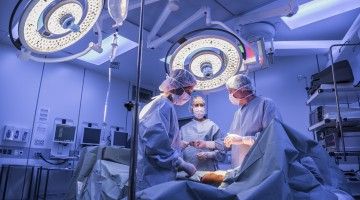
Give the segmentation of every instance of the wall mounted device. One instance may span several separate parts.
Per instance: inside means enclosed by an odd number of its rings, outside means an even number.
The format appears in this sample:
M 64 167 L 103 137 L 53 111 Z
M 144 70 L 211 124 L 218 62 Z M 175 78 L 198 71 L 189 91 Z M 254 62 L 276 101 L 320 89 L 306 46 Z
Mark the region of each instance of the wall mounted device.
M 124 147 L 128 147 L 129 146 L 128 143 L 128 133 L 121 131 L 119 129 L 112 132 L 112 146 Z
M 50 154 L 51 158 L 59 159 L 58 158 L 64 159 L 68 159 L 70 155 L 70 151 L 72 148 L 75 140 L 76 132 L 76 127 L 74 121 L 70 119 L 56 118 L 54 122 L 54 126 L 53 130 L 54 134 L 53 145 L 51 146 L 51 150 Z
M 27 142 L 29 137 L 30 137 L 31 132 L 30 129 L 23 128 L 19 128 L 14 126 L 6 126 L 4 127 L 3 140 L 5 141 L 18 142 L 25 143 Z
M 55 130 L 54 142 L 61 143 L 73 143 L 74 141 L 76 128 L 77 127 L 64 124 L 57 124 Z
M 85 127 L 83 132 L 82 143 L 84 145 L 98 145 L 100 144 L 101 136 L 101 129 L 89 127 Z

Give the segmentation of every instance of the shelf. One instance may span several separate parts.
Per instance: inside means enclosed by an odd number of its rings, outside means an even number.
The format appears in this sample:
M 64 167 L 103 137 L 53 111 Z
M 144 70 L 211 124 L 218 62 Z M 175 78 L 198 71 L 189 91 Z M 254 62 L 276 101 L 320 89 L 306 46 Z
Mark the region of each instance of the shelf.
M 359 127 L 360 122 L 360 118 L 352 119 L 348 119 L 344 118 L 342 122 L 343 127 L 343 131 L 352 132 L 360 132 L 360 125 Z M 309 131 L 317 131 L 321 130 L 325 128 L 335 128 L 336 126 L 336 120 L 334 119 L 327 119 L 313 125 L 309 127 Z
M 360 156 L 360 151 L 346 151 L 345 153 L 340 151 L 336 151 L 332 152 L 329 152 L 329 155 L 332 156 L 345 156 L 343 155 L 348 156 Z
M 331 84 L 322 84 L 319 88 L 319 89 L 315 91 L 313 95 L 310 96 L 306 103 L 311 106 L 316 105 L 336 105 L 335 92 L 333 85 Z M 341 104 L 349 104 L 357 102 L 360 100 L 360 87 L 353 87 L 352 85 L 346 84 L 338 84 L 338 88 L 339 102 Z

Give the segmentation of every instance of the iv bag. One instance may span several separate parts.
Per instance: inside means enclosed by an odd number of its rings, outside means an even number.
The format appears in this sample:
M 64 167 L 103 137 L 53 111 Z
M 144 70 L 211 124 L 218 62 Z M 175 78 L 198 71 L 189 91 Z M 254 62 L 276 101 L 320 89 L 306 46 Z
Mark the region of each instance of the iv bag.
M 128 6 L 129 0 L 108 0 L 108 10 L 109 14 L 111 17 L 115 22 L 116 23 L 112 26 L 114 27 L 120 27 L 127 16 L 128 10 Z

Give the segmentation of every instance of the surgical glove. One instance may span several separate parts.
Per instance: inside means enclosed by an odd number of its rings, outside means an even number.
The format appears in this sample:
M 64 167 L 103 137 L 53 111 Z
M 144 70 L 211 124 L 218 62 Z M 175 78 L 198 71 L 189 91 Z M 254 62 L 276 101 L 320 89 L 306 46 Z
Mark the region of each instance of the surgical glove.
M 249 145 L 247 146 L 252 146 L 253 145 L 255 141 L 255 137 L 253 136 L 243 136 L 242 139 L 242 144 Z
M 192 164 L 188 162 L 186 162 L 181 158 L 179 156 L 177 163 L 177 167 L 179 171 L 183 171 L 187 173 L 189 176 L 193 176 L 197 170 L 195 166 Z
M 199 160 L 201 160 L 214 159 L 216 155 L 216 152 L 201 152 L 196 155 Z
M 225 137 L 224 142 L 225 146 L 228 148 L 230 148 L 231 145 L 242 145 L 242 144 L 246 145 L 251 146 L 253 145 L 255 141 L 255 137 L 253 136 L 241 136 L 234 134 L 227 134 L 229 135 Z
M 216 142 L 212 141 L 196 140 L 195 141 L 191 141 L 190 144 L 192 146 L 199 149 L 203 149 L 206 148 L 211 149 L 215 149 L 215 143 Z
M 229 134 L 225 137 L 224 142 L 225 146 L 228 148 L 232 147 L 231 146 L 231 145 L 236 144 L 242 144 L 242 137 L 238 135 L 234 134 Z
M 185 141 L 180 141 L 180 147 L 182 150 L 189 146 L 189 142 Z

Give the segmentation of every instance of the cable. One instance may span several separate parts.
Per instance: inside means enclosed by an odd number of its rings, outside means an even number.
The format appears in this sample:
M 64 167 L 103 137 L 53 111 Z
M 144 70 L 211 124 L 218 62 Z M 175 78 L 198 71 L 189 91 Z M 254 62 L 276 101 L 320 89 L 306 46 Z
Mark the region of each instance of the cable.
M 200 28 L 202 29 L 197 29 L 189 32 L 185 34 L 179 39 L 174 43 L 171 45 L 166 54 L 165 59 L 164 65 L 165 71 L 168 75 L 169 71 L 167 65 L 167 59 L 170 53 L 170 52 L 175 45 L 175 44 L 180 43 L 182 43 L 187 40 L 186 39 L 185 37 L 187 37 L 198 32 L 210 30 L 219 31 L 230 34 L 231 35 L 239 42 L 243 49 L 243 52 L 241 52 L 244 59 L 246 60 L 246 49 L 244 44 L 239 37 L 232 33 L 226 30 L 218 28 Z
M 42 154 L 40 153 L 37 155 L 45 162 L 52 165 L 61 165 L 67 162 L 68 160 L 67 159 L 63 160 L 61 161 L 63 162 L 55 163 L 51 162 L 44 158 Z
M 21 43 L 19 41 L 15 41 L 15 40 L 12 33 L 12 26 L 14 17 L 19 6 L 22 2 L 24 0 L 19 0 L 15 6 L 11 14 L 8 27 L 9 36 L 12 43 L 15 47 L 16 48 L 19 50 L 21 50 Z

